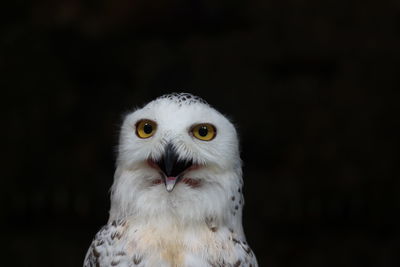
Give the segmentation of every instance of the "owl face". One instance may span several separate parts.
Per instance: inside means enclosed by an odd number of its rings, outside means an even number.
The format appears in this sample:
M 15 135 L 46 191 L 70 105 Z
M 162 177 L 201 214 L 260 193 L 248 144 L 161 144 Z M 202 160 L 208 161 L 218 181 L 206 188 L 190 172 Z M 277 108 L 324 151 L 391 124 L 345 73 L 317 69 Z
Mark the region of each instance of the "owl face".
M 237 193 L 241 183 L 241 161 L 239 155 L 237 134 L 233 125 L 221 114 L 203 101 L 188 94 L 175 94 L 159 98 L 130 114 L 125 118 L 121 130 L 116 173 L 112 189 L 110 218 L 117 218 L 135 213 L 137 218 L 150 218 L 163 215 L 168 218 L 173 214 L 182 221 L 186 218 L 201 220 L 208 216 L 229 213 L 232 196 Z
M 171 192 L 180 182 L 191 188 L 197 188 L 208 182 L 213 182 L 213 174 L 240 167 L 240 163 L 236 130 L 227 119 L 209 105 L 199 101 L 178 101 L 177 99 L 161 98 L 149 103 L 144 107 L 127 116 L 122 127 L 120 143 L 118 164 L 128 169 L 142 168 L 147 171 L 146 179 L 151 187 L 164 183 L 166 191 Z

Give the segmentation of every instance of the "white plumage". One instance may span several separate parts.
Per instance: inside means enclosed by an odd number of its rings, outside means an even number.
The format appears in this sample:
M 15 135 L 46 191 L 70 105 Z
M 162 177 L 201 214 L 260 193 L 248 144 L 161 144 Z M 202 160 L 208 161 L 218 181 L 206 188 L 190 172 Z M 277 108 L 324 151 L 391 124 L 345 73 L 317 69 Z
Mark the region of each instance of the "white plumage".
M 242 227 L 242 209 L 243 205 L 241 161 L 239 155 L 237 134 L 233 125 L 221 114 L 198 97 L 183 93 L 162 96 L 130 114 L 125 119 L 121 129 L 117 167 L 112 188 L 109 223 L 98 232 L 89 249 L 84 262 L 84 267 L 101 266 L 191 267 L 214 266 L 258 266 L 255 256 L 246 242 Z

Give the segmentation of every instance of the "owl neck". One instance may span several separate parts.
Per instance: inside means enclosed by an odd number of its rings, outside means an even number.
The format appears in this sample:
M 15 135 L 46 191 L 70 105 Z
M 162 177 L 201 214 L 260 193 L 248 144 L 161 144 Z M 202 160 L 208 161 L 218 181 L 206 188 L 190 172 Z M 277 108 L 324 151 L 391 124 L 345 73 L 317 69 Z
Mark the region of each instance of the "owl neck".
M 225 181 L 218 184 L 209 183 L 195 189 L 189 188 L 183 184 L 179 185 L 171 192 L 166 191 L 164 185 L 148 187 L 138 181 L 136 174 L 129 171 L 117 171 L 114 183 L 111 192 L 111 198 L 110 221 L 129 218 L 128 220 L 159 223 L 162 222 L 186 226 L 197 225 L 206 223 L 215 227 L 224 226 L 235 228 L 237 227 L 241 228 L 241 220 L 242 206 L 243 202 L 241 192 L 241 180 L 240 173 L 225 173 L 214 181 Z

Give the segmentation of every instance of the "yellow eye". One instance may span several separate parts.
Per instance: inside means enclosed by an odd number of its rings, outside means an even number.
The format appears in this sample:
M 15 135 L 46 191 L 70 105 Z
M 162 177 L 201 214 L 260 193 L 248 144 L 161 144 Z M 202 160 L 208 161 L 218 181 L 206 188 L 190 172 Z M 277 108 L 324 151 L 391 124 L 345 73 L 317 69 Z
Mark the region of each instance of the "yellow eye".
M 139 138 L 143 138 L 144 139 L 153 136 L 156 131 L 157 127 L 157 125 L 154 121 L 143 119 L 145 120 L 141 120 L 136 123 L 136 133 Z
M 216 135 L 216 128 L 211 124 L 205 123 L 201 123 L 203 124 L 194 125 L 196 126 L 192 127 L 191 131 L 194 137 L 200 140 L 205 141 L 209 141 L 213 139 Z

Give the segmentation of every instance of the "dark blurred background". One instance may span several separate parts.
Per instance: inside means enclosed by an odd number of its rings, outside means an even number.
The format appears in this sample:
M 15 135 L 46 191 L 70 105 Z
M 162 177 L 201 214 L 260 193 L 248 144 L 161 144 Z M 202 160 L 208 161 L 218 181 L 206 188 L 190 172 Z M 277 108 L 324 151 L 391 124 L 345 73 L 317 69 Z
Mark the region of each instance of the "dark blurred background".
M 398 125 L 399 121 L 400 5 L 398 1 L 310 1 L 288 0 L 219 1 L 181 0 L 163 1 L 105 0 L 25 1 L 3 1 L 0 5 L 1 33 L 0 76 L 3 145 L 0 187 L 2 266 L 80 266 L 94 233 L 107 221 L 109 205 L 109 188 L 113 180 L 115 153 L 122 114 L 164 93 L 186 91 L 200 96 L 229 117 L 239 127 L 244 164 L 246 205 L 244 215 L 244 225 L 247 237 L 262 267 L 400 266 L 399 253 L 400 244 L 399 221 L 400 202 Z

